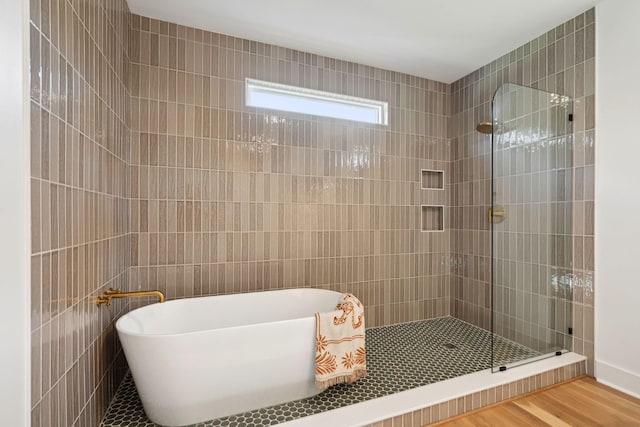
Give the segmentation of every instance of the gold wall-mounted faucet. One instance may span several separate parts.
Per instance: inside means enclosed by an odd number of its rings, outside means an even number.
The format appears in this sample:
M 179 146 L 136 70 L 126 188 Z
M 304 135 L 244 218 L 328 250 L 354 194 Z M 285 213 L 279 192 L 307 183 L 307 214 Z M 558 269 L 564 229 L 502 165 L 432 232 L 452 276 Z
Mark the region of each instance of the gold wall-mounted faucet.
M 119 289 L 111 288 L 103 294 L 97 297 L 96 303 L 98 307 L 103 304 L 111 305 L 111 299 L 116 298 L 140 297 L 145 296 L 154 296 L 158 297 L 159 302 L 162 303 L 165 301 L 165 296 L 161 291 L 157 290 L 143 291 L 127 292 L 123 292 Z

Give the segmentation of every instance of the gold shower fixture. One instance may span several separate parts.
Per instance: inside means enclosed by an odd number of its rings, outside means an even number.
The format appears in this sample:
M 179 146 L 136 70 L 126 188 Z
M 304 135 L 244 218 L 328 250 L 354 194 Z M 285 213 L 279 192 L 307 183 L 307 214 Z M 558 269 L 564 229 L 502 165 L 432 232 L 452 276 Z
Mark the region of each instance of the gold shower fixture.
M 491 134 L 492 132 L 493 126 L 492 122 L 488 121 L 484 122 L 480 122 L 476 127 L 476 129 L 479 133 L 486 134 Z
M 165 296 L 161 291 L 157 290 L 144 291 L 128 292 L 123 292 L 119 289 L 111 288 L 103 294 L 97 297 L 96 303 L 98 307 L 103 304 L 111 305 L 111 299 L 116 298 L 140 297 L 143 296 L 154 296 L 158 297 L 159 302 L 162 303 L 165 301 Z
M 488 209 L 488 222 L 496 224 L 504 221 L 506 217 L 506 213 L 504 207 L 500 205 L 496 205 L 491 208 Z

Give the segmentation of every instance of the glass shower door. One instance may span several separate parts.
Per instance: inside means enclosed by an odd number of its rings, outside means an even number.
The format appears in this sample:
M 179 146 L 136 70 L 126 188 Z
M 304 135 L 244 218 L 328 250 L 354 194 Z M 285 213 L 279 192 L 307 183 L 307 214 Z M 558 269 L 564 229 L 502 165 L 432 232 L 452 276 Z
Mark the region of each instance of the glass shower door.
M 496 91 L 492 103 L 492 205 L 486 218 L 491 224 L 492 250 L 492 367 L 497 370 L 562 353 L 571 349 L 572 291 L 572 167 L 573 163 L 572 100 L 568 97 L 514 84 L 504 84 Z

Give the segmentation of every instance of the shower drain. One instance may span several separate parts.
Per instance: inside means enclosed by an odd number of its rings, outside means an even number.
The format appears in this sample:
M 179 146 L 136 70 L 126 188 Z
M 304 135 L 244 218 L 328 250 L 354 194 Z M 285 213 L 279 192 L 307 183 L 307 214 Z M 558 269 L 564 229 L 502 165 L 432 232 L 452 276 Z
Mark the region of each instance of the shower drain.
M 444 346 L 445 347 L 449 349 L 456 349 L 459 347 L 454 344 L 450 343 L 445 343 Z

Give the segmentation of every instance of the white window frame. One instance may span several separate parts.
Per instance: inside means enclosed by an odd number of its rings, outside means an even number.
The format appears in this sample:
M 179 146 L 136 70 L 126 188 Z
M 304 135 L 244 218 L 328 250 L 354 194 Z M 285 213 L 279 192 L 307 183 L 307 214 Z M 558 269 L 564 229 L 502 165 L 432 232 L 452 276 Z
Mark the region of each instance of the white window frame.
M 373 124 L 388 125 L 388 103 L 380 101 L 343 95 L 334 93 L 263 81 L 246 78 L 245 83 L 245 104 L 250 107 L 276 110 L 355 121 Z

